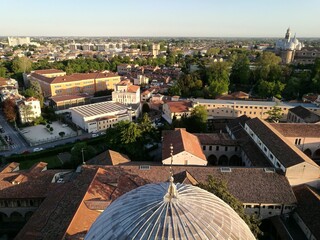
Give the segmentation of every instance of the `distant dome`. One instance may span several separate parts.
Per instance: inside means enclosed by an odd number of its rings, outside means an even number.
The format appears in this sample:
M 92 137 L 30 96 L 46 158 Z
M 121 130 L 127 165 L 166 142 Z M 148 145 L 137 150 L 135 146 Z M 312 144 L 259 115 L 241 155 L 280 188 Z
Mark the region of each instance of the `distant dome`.
M 170 182 L 156 184 L 148 184 L 133 190 L 123 195 L 113 202 L 98 218 L 93 224 L 85 238 L 86 240 L 115 239 L 220 239 L 255 239 L 248 226 L 231 207 L 213 194 L 194 186 L 181 184 L 173 185 L 170 192 Z

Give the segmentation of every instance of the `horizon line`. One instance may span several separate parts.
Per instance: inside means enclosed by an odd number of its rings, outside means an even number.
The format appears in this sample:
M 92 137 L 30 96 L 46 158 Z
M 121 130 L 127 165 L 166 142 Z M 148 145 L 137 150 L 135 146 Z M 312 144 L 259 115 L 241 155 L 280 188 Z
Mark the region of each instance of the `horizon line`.
M 278 38 L 282 38 L 276 36 L 272 37 L 264 36 L 137 36 L 130 36 L 120 35 L 118 36 L 114 35 L 110 36 L 102 35 L 91 35 L 93 36 L 87 35 L 2 35 L 0 38 L 15 37 L 31 37 L 35 38 L 44 37 L 52 37 L 50 38 L 57 37 L 73 37 L 102 38 L 250 38 L 267 38 L 271 39 Z M 316 39 L 320 38 L 315 36 L 303 37 L 296 37 L 298 38 L 316 38 Z

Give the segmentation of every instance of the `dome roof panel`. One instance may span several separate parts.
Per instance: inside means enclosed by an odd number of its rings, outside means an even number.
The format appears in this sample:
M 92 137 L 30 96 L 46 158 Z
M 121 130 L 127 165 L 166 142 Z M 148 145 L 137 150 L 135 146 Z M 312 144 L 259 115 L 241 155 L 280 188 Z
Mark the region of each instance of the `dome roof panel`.
M 125 194 L 112 203 L 99 217 L 91 227 L 85 239 L 255 239 L 249 228 L 245 223 L 231 207 L 214 195 L 202 189 L 191 185 L 177 184 L 175 197 L 168 197 L 169 182 L 165 183 L 144 185 Z

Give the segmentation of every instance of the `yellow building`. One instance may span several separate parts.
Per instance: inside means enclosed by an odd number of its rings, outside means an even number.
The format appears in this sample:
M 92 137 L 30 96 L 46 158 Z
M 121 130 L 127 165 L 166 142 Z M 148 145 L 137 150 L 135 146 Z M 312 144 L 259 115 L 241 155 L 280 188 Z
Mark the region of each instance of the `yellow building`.
M 50 74 L 44 73 L 40 71 L 35 71 L 30 74 L 30 81 L 38 81 L 45 97 L 53 96 L 70 95 L 86 93 L 89 94 L 93 94 L 96 92 L 114 88 L 114 85 L 120 82 L 120 76 L 114 73 L 107 71 L 102 72 L 86 73 L 77 73 L 70 75 L 65 75 L 65 72 L 57 70 L 54 74 L 54 69 L 49 70 L 44 71 L 50 71 Z

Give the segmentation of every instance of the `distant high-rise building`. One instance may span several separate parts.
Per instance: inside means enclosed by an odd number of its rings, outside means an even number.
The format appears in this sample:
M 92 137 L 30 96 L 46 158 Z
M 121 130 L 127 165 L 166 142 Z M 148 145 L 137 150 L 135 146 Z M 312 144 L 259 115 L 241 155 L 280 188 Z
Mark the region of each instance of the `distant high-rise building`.
M 153 44 L 152 47 L 152 54 L 154 58 L 158 56 L 156 55 L 159 55 L 160 48 L 160 44 Z
M 26 44 L 26 45 L 30 45 L 30 37 L 8 37 L 8 42 L 9 46 L 14 46 Z

